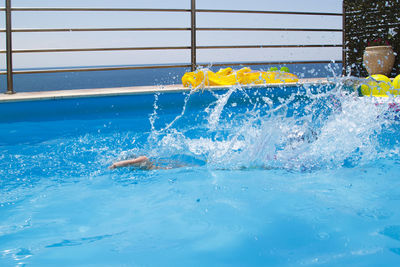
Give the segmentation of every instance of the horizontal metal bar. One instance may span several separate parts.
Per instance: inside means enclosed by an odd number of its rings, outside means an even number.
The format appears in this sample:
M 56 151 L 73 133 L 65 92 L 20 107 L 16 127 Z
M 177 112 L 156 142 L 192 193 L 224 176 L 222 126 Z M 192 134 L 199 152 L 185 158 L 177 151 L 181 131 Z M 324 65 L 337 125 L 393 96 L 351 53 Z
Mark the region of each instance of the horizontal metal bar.
M 47 7 L 37 7 L 39 8 L 33 7 L 15 7 L 10 10 L 13 11 L 27 11 L 31 12 L 44 11 L 44 12 L 49 11 L 60 11 L 62 12 L 67 11 L 82 12 L 80 11 L 87 12 L 85 11 L 94 12 L 100 12 L 98 11 L 105 12 L 189 12 L 192 10 L 188 9 L 168 9 L 146 8 L 67 8 L 59 7 L 61 8 Z
M 66 52 L 84 52 L 107 51 L 119 51 L 152 50 L 180 50 L 191 49 L 191 46 L 177 46 L 175 47 L 126 47 L 104 48 L 75 48 L 67 49 L 69 48 L 53 49 L 17 49 L 13 50 L 13 53 L 31 53 Z M 317 48 L 340 47 L 344 46 L 340 44 L 327 44 L 329 45 L 321 44 L 313 44 L 311 45 L 242 45 L 220 46 L 197 46 L 197 49 L 227 49 L 264 48 Z M 0 55 L 7 52 L 4 50 L 0 50 Z
M 189 68 L 192 66 L 189 64 L 181 64 L 179 65 L 150 65 L 142 66 L 120 67 L 109 67 L 87 68 L 73 68 L 67 69 L 67 68 L 59 69 L 55 69 L 33 70 L 15 70 L 14 69 L 13 74 L 27 74 L 48 73 L 53 73 L 74 72 L 96 71 L 124 70 L 129 70 L 150 69 L 154 69 L 175 68 Z M 2 72 L 0 72 L 0 74 L 5 74 Z
M 23 49 L 19 50 L 17 49 L 13 50 L 13 53 L 37 53 L 58 52 L 82 52 L 103 51 L 125 51 L 146 50 L 180 50 L 189 49 L 192 47 L 188 46 L 178 46 L 174 47 L 127 47 L 105 48 L 75 48 L 67 49 L 69 48 L 53 49 Z M 5 53 L 5 51 L 1 49 L 0 53 Z
M 33 70 L 14 70 L 12 74 L 24 74 L 47 73 L 51 73 L 74 72 L 97 71 L 120 70 L 158 69 L 167 68 L 189 68 L 192 66 L 189 64 L 184 64 L 180 65 L 149 65 L 143 66 L 121 67 L 113 67 L 91 68 L 82 68 L 60 69 Z M 291 64 L 319 64 L 340 63 L 343 61 L 339 60 L 334 62 L 330 61 L 286 61 L 264 62 L 245 62 L 219 63 L 211 64 L 213 66 L 227 66 L 262 65 Z M 4 71 L 0 71 L 1 76 L 7 73 Z M 199 63 L 198 65 L 208 66 L 209 64 L 205 64 Z
M 249 62 L 229 63 L 222 63 L 210 64 L 213 66 L 232 66 L 259 65 L 268 65 L 285 64 L 289 65 L 296 64 L 325 64 L 334 63 L 331 61 L 277 61 L 275 62 Z M 341 59 L 337 61 L 333 62 L 335 63 L 342 63 Z M 209 65 L 207 64 L 198 64 L 201 65 Z
M 257 14 L 276 14 L 297 15 L 309 15 L 330 16 L 343 16 L 343 14 L 341 13 L 321 12 L 308 12 L 288 11 L 269 11 L 249 10 L 228 10 L 208 9 L 197 9 L 196 12 L 211 13 L 236 13 Z
M 110 31 L 189 31 L 190 29 L 191 28 L 179 27 L 174 27 L 172 28 L 68 28 L 57 28 L 51 29 L 53 28 L 43 29 L 13 29 L 12 32 L 17 32 L 15 33 L 22 32 L 89 32 Z
M 65 32 L 88 32 L 111 31 L 190 31 L 192 28 L 181 28 L 175 27 L 177 28 L 70 28 L 38 29 L 13 29 L 12 32 Z M 218 27 L 220 28 L 206 27 L 195 28 L 198 31 L 278 31 L 301 32 L 342 32 L 344 29 L 340 29 L 308 28 L 226 28 Z M 0 30 L 0 32 L 5 32 L 5 30 Z
M 268 28 L 225 28 L 219 27 L 221 28 L 206 27 L 202 27 L 200 28 L 196 28 L 196 30 L 201 31 L 297 31 L 295 32 L 302 31 L 310 31 L 315 32 L 319 31 L 330 32 L 341 32 L 344 30 L 342 29 L 338 29 L 318 28 Z
M 323 44 L 313 44 L 311 45 L 242 45 L 222 46 L 197 46 L 198 49 L 222 49 L 251 48 L 315 48 L 322 47 L 320 48 L 331 47 L 343 47 L 343 45 L 339 44 L 331 44 L 327 45 Z
M 146 8 L 59 8 L 49 7 L 45 8 L 37 7 L 17 7 L 10 9 L 13 11 L 25 11 L 34 12 L 41 11 L 39 12 L 54 11 L 58 11 L 65 12 L 63 11 L 84 12 L 100 12 L 98 11 L 105 12 L 191 12 L 191 9 L 168 9 Z M 290 11 L 274 11 L 252 10 L 230 10 L 208 9 L 197 9 L 194 11 L 201 13 L 235 13 L 258 14 L 275 14 L 298 15 L 307 15 L 330 16 L 342 16 L 342 13 L 322 12 L 312 12 Z M 5 10 L 5 8 L 0 8 L 0 10 Z

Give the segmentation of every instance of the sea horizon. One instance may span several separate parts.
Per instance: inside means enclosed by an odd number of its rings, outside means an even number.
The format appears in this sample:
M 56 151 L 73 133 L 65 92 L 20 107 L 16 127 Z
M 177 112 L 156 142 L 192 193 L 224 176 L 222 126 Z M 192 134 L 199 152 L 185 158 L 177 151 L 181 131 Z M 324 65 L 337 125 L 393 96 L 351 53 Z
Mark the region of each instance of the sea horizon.
M 15 92 L 28 92 L 43 91 L 64 90 L 105 88 L 139 86 L 158 86 L 172 84 L 181 84 L 181 78 L 185 72 L 191 71 L 189 67 L 174 67 L 170 68 L 142 69 L 84 71 L 79 71 L 48 73 L 14 74 L 13 79 Z M 232 66 L 235 70 L 247 66 L 254 70 L 266 70 L 270 67 L 275 66 L 279 68 L 286 65 L 292 73 L 296 74 L 300 78 L 317 78 L 336 77 L 341 75 L 342 64 L 332 61 L 332 63 L 290 64 L 286 63 L 274 64 L 246 65 L 246 62 L 238 66 Z M 75 67 L 29 68 L 29 70 L 45 70 L 81 68 L 128 67 L 146 66 L 141 64 L 139 65 L 114 65 Z M 7 87 L 6 80 L 6 75 L 0 75 L 0 88 L 1 92 L 5 92 Z M 229 66 L 214 66 L 210 64 L 198 63 L 199 66 L 210 68 L 213 71 Z M 181 65 L 186 63 L 172 63 L 170 64 L 159 64 L 156 66 Z M 13 69 L 16 70 L 28 70 L 25 68 Z

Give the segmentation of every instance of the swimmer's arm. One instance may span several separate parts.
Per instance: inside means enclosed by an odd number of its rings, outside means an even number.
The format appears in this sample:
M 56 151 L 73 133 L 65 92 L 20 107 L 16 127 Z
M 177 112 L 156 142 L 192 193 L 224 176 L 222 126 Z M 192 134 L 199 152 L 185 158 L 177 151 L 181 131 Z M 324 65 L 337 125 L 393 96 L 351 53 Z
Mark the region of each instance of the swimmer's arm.
M 122 167 L 131 166 L 137 166 L 144 167 L 150 169 L 154 166 L 153 165 L 151 161 L 145 156 L 140 156 L 140 157 L 133 159 L 116 162 L 109 166 L 109 169 L 113 169 Z

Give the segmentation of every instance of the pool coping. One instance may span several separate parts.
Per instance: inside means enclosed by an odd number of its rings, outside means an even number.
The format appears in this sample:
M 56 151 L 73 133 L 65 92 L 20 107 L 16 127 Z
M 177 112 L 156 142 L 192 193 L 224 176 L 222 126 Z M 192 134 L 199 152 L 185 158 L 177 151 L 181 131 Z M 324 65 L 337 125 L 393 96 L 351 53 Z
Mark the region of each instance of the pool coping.
M 0 94 L 0 103 L 7 102 L 12 102 L 46 100 L 51 100 L 71 98 L 92 97 L 117 96 L 124 95 L 146 94 L 159 92 L 166 93 L 170 93 L 186 91 L 190 91 L 191 88 L 184 87 L 180 84 L 173 85 L 145 86 L 120 87 L 110 88 L 77 89 L 50 91 L 28 92 L 23 92 L 12 94 Z M 288 86 L 298 86 L 308 84 L 326 84 L 330 83 L 329 78 L 310 78 L 308 79 L 300 79 L 299 82 L 293 83 L 287 83 L 252 85 L 241 85 L 242 88 L 264 88 Z M 211 86 L 199 89 L 200 90 L 222 90 L 231 87 L 231 86 Z

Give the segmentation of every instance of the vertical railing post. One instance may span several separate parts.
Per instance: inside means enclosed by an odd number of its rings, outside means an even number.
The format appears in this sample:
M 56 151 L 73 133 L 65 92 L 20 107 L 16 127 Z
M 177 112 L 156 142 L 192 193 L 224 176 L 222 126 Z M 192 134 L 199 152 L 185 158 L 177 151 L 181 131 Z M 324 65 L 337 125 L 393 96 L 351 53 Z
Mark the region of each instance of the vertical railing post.
M 7 89 L 6 93 L 8 94 L 12 94 L 14 93 L 13 86 L 13 78 L 12 57 L 12 38 L 11 11 L 11 0 L 6 0 L 6 51 L 7 83 Z
M 196 44 L 196 5 L 195 0 L 191 0 L 191 70 L 194 71 L 195 71 L 197 63 L 196 60 L 196 49 L 197 51 Z
M 347 65 L 346 58 L 346 29 L 345 31 L 346 25 L 346 13 L 345 0 L 343 0 L 342 3 L 342 75 L 345 76 L 346 76 L 347 73 L 346 72 Z

